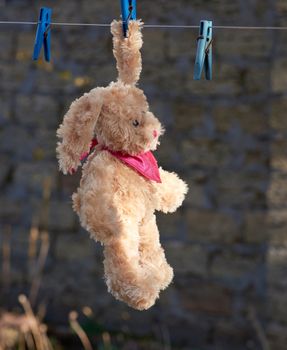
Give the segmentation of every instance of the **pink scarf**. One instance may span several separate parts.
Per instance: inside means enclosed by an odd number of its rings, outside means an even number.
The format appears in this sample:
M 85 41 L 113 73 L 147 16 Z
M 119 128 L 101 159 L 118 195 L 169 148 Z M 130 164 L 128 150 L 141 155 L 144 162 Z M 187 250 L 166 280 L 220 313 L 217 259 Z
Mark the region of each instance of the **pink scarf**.
M 128 154 L 124 154 L 119 151 L 113 151 L 103 147 L 102 149 L 107 151 L 122 162 L 138 172 L 141 175 L 147 179 L 155 181 L 161 184 L 161 180 L 157 162 L 151 151 L 150 151 L 133 156 Z M 98 143 L 97 139 L 93 139 L 91 143 L 89 152 L 82 153 L 80 160 L 84 161 Z

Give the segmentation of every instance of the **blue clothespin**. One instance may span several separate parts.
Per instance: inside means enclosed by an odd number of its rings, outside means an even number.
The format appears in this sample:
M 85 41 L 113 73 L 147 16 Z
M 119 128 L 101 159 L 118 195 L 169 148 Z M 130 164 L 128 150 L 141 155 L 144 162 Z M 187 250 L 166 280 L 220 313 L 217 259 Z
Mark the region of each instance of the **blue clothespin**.
M 194 80 L 200 80 L 204 65 L 205 71 L 205 76 L 207 80 L 212 80 L 212 40 L 213 42 L 212 33 L 212 21 L 203 20 L 200 23 L 199 37 L 198 38 L 196 58 L 195 63 L 194 76 Z
M 123 32 L 125 37 L 127 36 L 128 26 L 129 19 L 130 20 L 135 20 L 136 18 L 136 0 L 121 0 L 122 19 L 123 23 Z
M 37 60 L 39 56 L 42 46 L 43 44 L 44 46 L 44 51 L 45 59 L 48 63 L 50 60 L 50 40 L 51 32 L 50 34 L 51 25 L 50 27 L 51 19 L 51 15 L 52 11 L 50 8 L 42 7 L 40 11 L 39 20 L 37 28 L 36 36 L 34 45 L 33 60 Z

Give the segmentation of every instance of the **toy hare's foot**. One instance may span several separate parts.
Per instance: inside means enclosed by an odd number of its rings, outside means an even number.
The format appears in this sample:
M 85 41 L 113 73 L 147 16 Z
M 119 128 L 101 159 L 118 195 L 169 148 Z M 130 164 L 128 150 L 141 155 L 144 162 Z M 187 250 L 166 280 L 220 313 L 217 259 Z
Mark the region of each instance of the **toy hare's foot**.
M 179 178 L 177 174 L 168 172 L 161 169 L 161 176 L 162 182 L 159 186 L 159 193 L 161 197 L 160 204 L 160 210 L 165 213 L 169 212 L 173 212 L 181 205 L 188 190 L 188 186 L 184 181 Z
M 142 291 L 141 291 L 135 300 L 126 301 L 129 306 L 141 311 L 143 310 L 147 310 L 148 309 L 154 305 L 156 300 L 158 297 L 158 292 L 152 295 L 147 295 L 146 293 L 142 293 Z
M 127 243 L 126 239 L 119 239 L 110 244 L 105 246 L 104 254 L 105 256 L 104 264 L 105 270 L 105 277 L 109 292 L 114 295 L 115 298 L 124 302 L 130 306 L 138 310 L 144 310 L 150 308 L 155 302 L 159 295 L 160 288 L 158 281 L 158 276 L 154 274 L 154 270 L 148 266 L 141 263 L 137 254 L 138 249 L 134 249 Z
M 141 310 L 146 310 L 153 306 L 155 302 L 159 295 L 159 290 L 155 289 L 152 285 L 136 286 L 123 283 L 119 284 L 116 284 L 110 280 L 107 280 L 107 284 L 109 292 L 117 299 L 124 302 L 134 309 Z
M 160 290 L 164 290 L 171 282 L 173 278 L 173 270 L 167 262 L 162 248 L 154 250 L 152 246 L 148 246 L 150 247 L 146 247 L 146 253 L 142 255 L 141 262 L 145 269 L 150 271 L 150 275 L 154 276 L 153 285 L 157 285 Z
M 160 289 L 155 281 L 154 276 L 150 276 L 146 274 L 143 270 L 138 274 L 137 278 L 133 278 L 129 280 L 129 274 L 125 276 L 115 275 L 111 275 L 106 268 L 105 278 L 106 276 L 106 282 L 109 291 L 115 298 L 128 304 L 129 306 L 138 310 L 145 310 L 153 306 L 155 302 L 159 295 L 159 291 Z

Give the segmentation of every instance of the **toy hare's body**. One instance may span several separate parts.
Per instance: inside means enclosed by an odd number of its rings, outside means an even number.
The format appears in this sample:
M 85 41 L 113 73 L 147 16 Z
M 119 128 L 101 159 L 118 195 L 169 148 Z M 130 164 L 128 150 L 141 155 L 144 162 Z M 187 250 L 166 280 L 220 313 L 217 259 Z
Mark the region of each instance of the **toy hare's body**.
M 64 119 L 63 123 L 58 130 L 58 135 L 62 140 L 57 149 L 60 168 L 66 174 L 79 166 L 81 154 L 88 151 L 91 140 L 96 135 L 98 144 L 88 158 L 83 167 L 82 177 L 79 188 L 73 196 L 73 205 L 80 218 L 81 223 L 96 241 L 100 241 L 104 246 L 104 261 L 106 281 L 110 292 L 118 299 L 139 310 L 146 309 L 153 305 L 161 290 L 167 287 L 173 276 L 173 271 L 166 261 L 159 239 L 159 232 L 156 224 L 155 211 L 173 212 L 181 205 L 188 186 L 175 174 L 159 169 L 161 182 L 151 181 L 113 155 L 113 151 L 134 156 L 147 153 L 155 149 L 158 143 L 158 137 L 162 134 L 163 130 L 159 122 L 150 111 L 145 95 L 135 85 L 141 71 L 141 59 L 139 51 L 142 43 L 140 29 L 140 22 L 134 21 L 130 23 L 128 39 L 122 38 L 121 23 L 113 21 L 112 28 L 114 39 L 114 51 L 119 71 L 119 81 L 104 88 L 93 89 L 72 104 Z
M 173 211 L 182 202 L 185 186 L 175 175 L 161 170 L 162 183 L 157 183 L 146 179 L 117 159 L 107 151 L 95 151 L 89 158 L 84 167 L 81 182 L 77 193 L 73 195 L 74 207 L 80 217 L 82 225 L 89 231 L 92 237 L 104 245 L 105 265 L 105 276 L 110 291 L 119 299 L 138 309 L 145 309 L 151 306 L 158 296 L 160 289 L 164 289 L 170 282 L 173 276 L 172 268 L 167 264 L 164 253 L 159 241 L 159 235 L 154 214 L 154 210 Z M 172 182 L 176 187 L 170 187 Z

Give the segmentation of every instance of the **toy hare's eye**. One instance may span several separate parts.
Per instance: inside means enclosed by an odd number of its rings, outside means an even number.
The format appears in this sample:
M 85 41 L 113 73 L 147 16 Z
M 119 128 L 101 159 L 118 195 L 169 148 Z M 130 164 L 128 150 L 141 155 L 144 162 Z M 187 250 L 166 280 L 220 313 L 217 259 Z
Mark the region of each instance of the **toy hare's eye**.
M 133 126 L 137 127 L 138 125 L 139 127 L 139 123 L 138 120 L 134 120 L 133 122 Z

